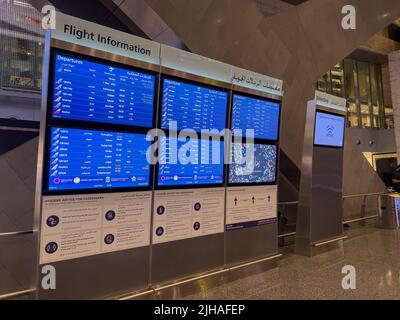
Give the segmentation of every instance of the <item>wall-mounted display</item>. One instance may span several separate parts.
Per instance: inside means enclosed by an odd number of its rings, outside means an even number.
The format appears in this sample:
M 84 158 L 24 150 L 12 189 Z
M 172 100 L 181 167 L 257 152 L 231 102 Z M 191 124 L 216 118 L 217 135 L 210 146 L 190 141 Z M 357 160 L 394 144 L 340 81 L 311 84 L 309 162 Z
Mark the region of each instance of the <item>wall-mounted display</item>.
M 156 85 L 156 76 L 149 72 L 145 72 L 134 69 L 123 68 L 111 63 L 105 63 L 101 60 L 96 60 L 70 54 L 61 54 L 56 51 L 53 56 L 54 61 L 52 74 L 53 80 L 51 91 L 50 111 L 52 118 L 127 125 L 142 127 L 152 127 Z
M 185 141 L 172 137 L 161 138 L 160 145 L 160 153 L 158 169 L 158 187 L 180 186 L 201 185 L 221 185 L 224 181 L 224 142 L 220 141 L 204 140 L 197 140 Z
M 146 140 L 146 135 L 139 134 L 78 129 L 55 127 L 51 127 L 49 136 L 48 171 L 48 192 L 55 192 L 65 190 L 79 190 L 125 188 L 144 188 L 150 185 L 150 165 L 147 160 L 146 154 L 151 142 Z
M 200 132 L 201 130 L 216 129 L 220 131 L 224 130 L 226 127 L 228 100 L 229 95 L 227 91 L 220 89 L 203 85 L 165 77 L 162 81 L 161 118 L 161 129 L 169 129 L 170 122 L 174 121 L 177 125 L 177 130 L 191 129 Z
M 317 111 L 316 114 L 315 128 L 314 141 L 314 145 L 318 146 L 342 148 L 344 145 L 345 121 L 345 117 L 340 115 L 325 112 Z
M 233 185 L 250 184 L 271 184 L 276 183 L 277 177 L 277 147 L 274 145 L 250 144 L 232 144 L 232 163 L 229 167 L 229 184 Z
M 279 134 L 280 108 L 280 103 L 265 99 L 235 93 L 233 96 L 232 117 L 232 130 L 234 131 L 234 135 L 239 136 L 246 136 L 246 130 L 250 129 L 254 129 L 254 138 L 259 139 L 277 141 Z M 241 134 L 238 130 L 242 130 Z

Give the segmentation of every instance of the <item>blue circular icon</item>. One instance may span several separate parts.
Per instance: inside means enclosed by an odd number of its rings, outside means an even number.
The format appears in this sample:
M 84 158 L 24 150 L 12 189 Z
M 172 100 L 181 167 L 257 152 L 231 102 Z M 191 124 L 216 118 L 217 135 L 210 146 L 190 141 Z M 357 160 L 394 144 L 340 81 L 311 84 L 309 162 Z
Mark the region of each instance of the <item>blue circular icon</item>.
M 162 227 L 160 227 L 156 229 L 156 235 L 160 237 L 161 236 L 164 234 L 164 228 Z
M 105 236 L 104 241 L 107 245 L 111 245 L 114 241 L 115 239 L 114 235 L 110 234 L 109 234 Z
M 58 244 L 54 242 L 51 242 L 47 244 L 45 248 L 46 253 L 50 254 L 54 254 L 58 249 Z
M 105 216 L 106 220 L 109 221 L 113 221 L 115 219 L 116 215 L 117 214 L 113 211 L 111 210 L 107 212 Z
M 200 211 L 202 206 L 201 205 L 200 203 L 196 203 L 194 206 L 195 211 Z
M 201 226 L 199 222 L 195 222 L 193 226 L 194 230 L 198 231 L 199 230 Z
M 49 217 L 48 217 L 46 222 L 48 226 L 52 228 L 52 227 L 56 227 L 59 223 L 60 220 L 58 216 L 53 215 Z
M 157 209 L 157 213 L 158 215 L 162 215 L 164 214 L 166 210 L 164 206 L 159 206 Z

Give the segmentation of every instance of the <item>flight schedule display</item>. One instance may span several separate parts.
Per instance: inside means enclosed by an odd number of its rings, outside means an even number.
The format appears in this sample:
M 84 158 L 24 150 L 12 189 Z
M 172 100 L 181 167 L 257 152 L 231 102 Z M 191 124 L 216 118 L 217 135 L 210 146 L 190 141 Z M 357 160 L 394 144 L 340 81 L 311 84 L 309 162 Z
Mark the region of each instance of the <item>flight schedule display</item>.
M 188 141 L 182 141 L 172 137 L 165 137 L 160 139 L 159 161 L 158 172 L 158 186 L 164 187 L 173 186 L 206 185 L 213 185 L 222 184 L 224 180 L 224 142 L 220 141 L 202 140 L 192 140 L 188 145 Z
M 150 182 L 150 165 L 147 160 L 146 154 L 150 144 L 146 139 L 146 135 L 140 134 L 125 133 L 79 129 L 52 127 L 50 137 L 48 184 L 49 191 L 91 189 L 148 187 Z
M 345 121 L 345 117 L 343 116 L 322 112 L 317 111 L 316 116 L 315 131 L 314 144 L 318 146 L 336 147 L 340 148 L 343 147 L 344 143 Z
M 232 149 L 232 163 L 229 168 L 229 184 L 260 184 L 275 183 L 276 181 L 277 155 L 277 147 L 274 145 L 248 144 L 233 144 Z
M 98 122 L 128 125 L 143 127 L 152 127 L 153 122 L 154 102 L 156 83 L 156 78 L 153 74 L 131 70 L 61 54 L 55 54 L 54 71 L 54 81 L 51 112 L 53 118 Z
M 269 101 L 269 100 L 236 94 L 233 97 L 232 118 L 232 130 L 234 131 L 234 135 L 239 136 L 246 136 L 246 130 L 254 130 L 254 134 L 255 138 L 260 139 L 272 140 L 274 141 L 278 140 L 280 115 L 280 103 Z M 240 134 L 240 130 L 242 130 Z
M 177 130 L 191 129 L 199 132 L 205 129 L 216 129 L 220 131 L 224 130 L 226 125 L 228 98 L 228 92 L 196 84 L 193 84 L 167 78 L 163 78 L 162 102 L 161 129 L 168 129 L 172 121 L 176 122 Z

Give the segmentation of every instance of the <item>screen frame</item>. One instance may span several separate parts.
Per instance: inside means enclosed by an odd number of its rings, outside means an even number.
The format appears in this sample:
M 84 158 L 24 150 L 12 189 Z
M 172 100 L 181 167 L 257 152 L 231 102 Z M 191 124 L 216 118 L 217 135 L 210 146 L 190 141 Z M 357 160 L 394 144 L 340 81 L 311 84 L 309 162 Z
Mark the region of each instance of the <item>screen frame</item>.
M 227 95 L 226 112 L 225 110 L 226 115 L 225 120 L 225 129 L 228 128 L 229 120 L 229 111 L 231 95 L 231 90 L 221 87 L 206 83 L 171 75 L 162 73 L 160 79 L 160 87 L 159 105 L 158 124 L 159 124 L 158 128 L 166 132 L 168 136 L 170 133 L 169 127 L 164 129 L 161 127 L 162 117 L 162 104 L 163 100 L 164 80 L 170 80 L 180 82 L 191 85 L 200 86 L 204 88 L 212 89 L 218 91 L 225 92 Z M 181 132 L 186 130 L 182 129 L 177 129 L 177 133 Z M 200 132 L 196 130 L 197 133 L 201 133 Z M 192 129 L 190 128 L 184 128 L 187 129 Z
M 338 149 L 342 149 L 344 148 L 345 140 L 346 120 L 346 116 L 344 114 L 340 114 L 323 110 L 316 109 L 315 114 L 314 126 L 313 135 L 314 133 L 313 139 L 313 143 L 314 147 L 323 148 Z M 317 121 L 317 115 L 318 113 L 331 115 L 336 116 L 343 119 L 344 121 L 344 128 L 342 138 L 342 146 L 336 146 L 328 145 L 316 144 L 315 141 L 316 137 Z
M 260 182 L 238 183 L 231 183 L 229 180 L 229 175 L 231 167 L 233 163 L 228 165 L 227 178 L 227 186 L 230 187 L 238 187 L 243 186 L 241 187 L 250 186 L 270 186 L 277 185 L 278 181 L 279 171 L 279 163 L 280 155 L 279 144 L 272 143 L 260 143 L 254 142 L 254 145 L 269 146 L 275 146 L 276 148 L 275 174 L 275 178 L 274 181 L 270 182 Z M 232 149 L 234 144 L 232 143 L 230 147 L 230 149 Z M 242 145 L 247 143 L 246 142 L 242 142 Z
M 48 125 L 46 129 L 45 149 L 43 163 L 43 173 L 42 194 L 46 196 L 65 195 L 95 194 L 100 193 L 109 193 L 128 192 L 133 191 L 137 192 L 142 191 L 151 191 L 153 182 L 154 170 L 154 166 L 149 163 L 149 181 L 148 186 L 142 187 L 143 186 L 133 187 L 109 187 L 101 188 L 79 189 L 74 189 L 52 190 L 49 189 L 50 158 L 51 142 L 51 131 L 54 127 L 65 129 L 82 130 L 104 132 L 120 133 L 131 134 L 136 134 L 143 135 L 143 133 L 131 131 L 123 131 L 119 130 L 117 131 L 106 129 L 98 129 L 83 127 L 78 124 L 74 125 L 68 125 L 68 126 L 57 124 L 52 125 Z M 153 144 L 150 140 L 149 145 Z
M 158 86 L 159 82 L 159 73 L 157 72 L 113 61 L 111 61 L 96 57 L 80 53 L 53 47 L 52 46 L 50 53 L 49 74 L 47 100 L 47 124 L 52 124 L 53 122 L 74 123 L 80 123 L 84 126 L 86 125 L 92 127 L 102 128 L 105 126 L 113 126 L 134 128 L 139 131 L 146 129 L 150 129 L 156 127 L 158 100 L 158 94 L 159 90 Z M 76 119 L 66 118 L 59 118 L 53 117 L 52 111 L 54 90 L 55 70 L 56 56 L 57 54 L 101 64 L 112 66 L 121 69 L 148 74 L 154 76 L 154 91 L 151 127 L 144 127 L 122 123 Z
M 263 96 L 257 96 L 257 95 L 246 92 L 238 91 L 239 90 L 234 90 L 232 91 L 231 100 L 231 106 L 230 125 L 231 131 L 232 129 L 233 117 L 233 107 L 236 94 L 238 96 L 240 96 L 259 100 L 263 100 L 269 102 L 278 104 L 279 108 L 278 123 L 277 134 L 277 138 L 275 139 L 259 138 L 255 136 L 255 140 L 262 141 L 264 141 L 271 144 L 272 143 L 277 143 L 280 141 L 281 129 L 282 104 L 282 101 Z M 232 134 L 233 136 L 233 131 Z M 235 136 L 238 137 L 240 136 Z
M 222 166 L 223 166 L 222 173 L 222 183 L 200 184 L 194 184 L 172 185 L 165 185 L 163 186 L 158 184 L 159 180 L 159 168 L 160 164 L 158 160 L 157 163 L 154 167 L 155 174 L 154 175 L 154 183 L 155 187 L 154 189 L 158 191 L 163 190 L 178 190 L 191 189 L 195 189 L 214 188 L 225 187 L 226 183 L 226 166 L 225 162 L 226 144 L 224 139 L 219 140 L 223 145 L 224 152 L 223 157 L 224 162 Z M 172 137 L 166 136 L 167 139 Z M 201 140 L 203 139 L 199 139 L 197 140 Z

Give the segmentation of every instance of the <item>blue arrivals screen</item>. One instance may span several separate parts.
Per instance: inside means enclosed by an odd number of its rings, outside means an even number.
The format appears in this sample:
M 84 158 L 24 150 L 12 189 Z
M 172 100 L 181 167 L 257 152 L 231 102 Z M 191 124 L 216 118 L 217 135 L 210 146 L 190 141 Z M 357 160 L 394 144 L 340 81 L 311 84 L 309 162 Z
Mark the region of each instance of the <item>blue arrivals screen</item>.
M 161 128 L 168 129 L 171 121 L 176 121 L 178 130 L 192 129 L 198 132 L 204 129 L 216 129 L 220 131 L 226 129 L 226 124 L 228 97 L 228 93 L 224 91 L 178 81 L 169 79 L 163 79 L 162 105 Z
M 241 184 L 264 183 L 272 183 L 276 181 L 277 155 L 277 147 L 274 145 L 264 145 L 256 144 L 252 145 L 248 144 L 235 144 L 231 147 L 233 148 L 232 157 L 232 163 L 229 169 L 229 184 Z M 252 151 L 250 147 L 253 146 L 254 154 Z
M 218 141 L 214 142 L 207 140 L 194 140 L 188 145 L 188 141 L 180 141 L 175 138 L 161 138 L 159 166 L 158 171 L 158 186 L 173 186 L 196 185 L 203 185 L 222 184 L 224 180 L 223 178 L 224 172 L 224 142 Z
M 232 130 L 242 130 L 241 136 L 246 136 L 246 129 L 253 129 L 254 131 L 255 138 L 271 140 L 277 140 L 279 131 L 280 104 L 278 103 L 256 98 L 234 94 L 233 101 Z
M 314 143 L 315 145 L 333 147 L 343 147 L 344 142 L 345 122 L 345 117 L 317 111 L 316 116 L 315 132 Z
M 131 125 L 143 127 L 152 127 L 155 89 L 155 75 L 115 67 L 78 58 L 56 54 L 55 60 L 52 114 L 53 118 Z
M 149 186 L 150 166 L 145 155 L 151 142 L 146 141 L 146 135 L 125 133 L 86 130 L 52 127 L 51 132 L 51 140 L 49 166 L 49 191 L 107 188 L 144 187 Z

